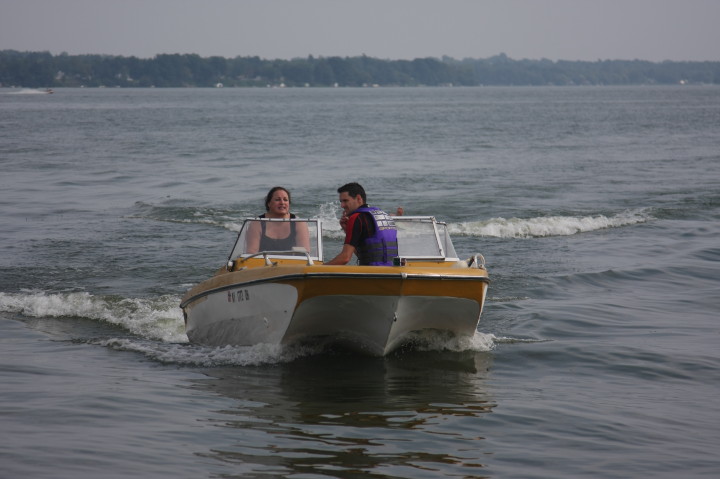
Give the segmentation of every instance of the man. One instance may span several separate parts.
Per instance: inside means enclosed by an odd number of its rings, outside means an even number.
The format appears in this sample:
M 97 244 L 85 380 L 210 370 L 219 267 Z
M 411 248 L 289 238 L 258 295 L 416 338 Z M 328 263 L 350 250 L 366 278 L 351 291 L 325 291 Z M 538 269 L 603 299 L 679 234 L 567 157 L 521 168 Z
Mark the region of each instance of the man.
M 344 265 L 349 263 L 354 253 L 358 258 L 359 265 L 392 265 L 394 257 L 398 255 L 397 232 L 394 222 L 388 214 L 378 208 L 370 207 L 366 204 L 366 193 L 362 186 L 357 183 L 349 183 L 337 189 L 340 203 L 343 210 L 343 216 L 340 220 L 340 224 L 347 235 L 341 252 L 333 259 L 325 263 L 329 265 Z

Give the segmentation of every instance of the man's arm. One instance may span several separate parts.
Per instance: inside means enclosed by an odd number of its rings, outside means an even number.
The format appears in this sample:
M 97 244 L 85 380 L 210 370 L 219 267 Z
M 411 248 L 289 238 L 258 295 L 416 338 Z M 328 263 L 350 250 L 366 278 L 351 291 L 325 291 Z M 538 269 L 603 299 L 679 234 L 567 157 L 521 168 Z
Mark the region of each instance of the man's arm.
M 352 257 L 356 250 L 355 247 L 349 244 L 344 244 L 342 249 L 340 253 L 336 257 L 329 261 L 324 263 L 326 265 L 344 265 L 349 263 Z

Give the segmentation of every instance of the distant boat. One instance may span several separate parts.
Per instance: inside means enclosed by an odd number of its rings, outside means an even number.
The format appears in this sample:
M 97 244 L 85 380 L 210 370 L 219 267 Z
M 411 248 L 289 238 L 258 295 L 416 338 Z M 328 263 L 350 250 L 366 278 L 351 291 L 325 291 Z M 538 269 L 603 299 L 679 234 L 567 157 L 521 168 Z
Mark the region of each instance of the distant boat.
M 53 94 L 54 92 L 51 88 L 41 89 L 21 88 L 20 90 L 9 92 L 12 94 L 28 95 L 41 94 Z

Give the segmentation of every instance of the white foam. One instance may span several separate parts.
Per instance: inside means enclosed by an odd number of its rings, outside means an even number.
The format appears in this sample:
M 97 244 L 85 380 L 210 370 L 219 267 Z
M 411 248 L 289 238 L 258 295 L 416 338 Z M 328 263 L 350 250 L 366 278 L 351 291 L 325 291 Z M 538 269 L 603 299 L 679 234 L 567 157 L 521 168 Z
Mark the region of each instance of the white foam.
M 345 233 L 340 226 L 339 221 L 341 213 L 337 202 L 328 202 L 321 205 L 320 206 L 316 217 L 322 220 L 323 236 L 335 239 L 344 239 Z
M 486 352 L 492 350 L 495 346 L 495 335 L 488 333 L 482 333 L 478 331 L 471 337 L 457 337 L 450 334 L 439 333 L 436 331 L 421 331 L 408 334 L 406 338 L 412 345 L 413 349 L 420 351 L 442 351 L 463 352 L 467 351 L 482 352 Z
M 499 217 L 481 221 L 472 221 L 460 223 L 447 223 L 451 235 L 508 238 L 517 238 L 565 236 L 611 228 L 622 227 L 651 221 L 652 217 L 645 208 L 625 211 L 609 216 L 604 215 L 584 216 L 546 216 L 531 218 L 513 218 L 507 219 Z M 331 239 L 344 239 L 344 233 L 339 225 L 338 216 L 338 210 L 336 202 L 329 202 L 319 206 L 317 213 L 310 216 L 322 219 L 324 236 Z M 243 221 L 236 221 L 216 222 L 212 220 L 190 220 L 197 223 L 216 224 L 230 231 L 239 232 Z
M 604 215 L 586 216 L 549 216 L 523 219 L 519 218 L 494 218 L 484 221 L 457 223 L 448 225 L 451 235 L 458 235 L 505 238 L 516 238 L 564 236 L 610 228 L 621 227 L 646 222 L 653 218 L 643 209 L 622 212 L 608 217 Z
M 162 362 L 203 367 L 234 366 L 254 366 L 272 364 L 288 363 L 300 358 L 320 354 L 325 351 L 326 345 L 322 342 L 311 344 L 285 346 L 263 343 L 250 346 L 236 346 L 210 347 L 188 344 L 159 343 L 154 341 L 132 338 L 115 338 L 95 341 L 95 344 L 119 350 L 137 352 L 151 359 Z M 477 332 L 472 338 L 456 338 L 435 332 L 416 333 L 407 339 L 411 341 L 413 350 L 422 351 L 483 352 L 491 351 L 495 346 L 496 340 L 495 335 Z
M 0 311 L 5 312 L 17 313 L 30 317 L 77 317 L 106 322 L 123 327 L 134 334 L 167 342 L 188 342 L 184 330 L 184 322 L 179 305 L 180 300 L 177 296 L 168 295 L 152 298 L 122 298 L 110 296 L 96 296 L 86 292 L 60 293 L 30 292 L 16 293 L 0 293 Z
M 242 222 L 240 222 L 228 221 L 221 224 L 223 228 L 236 233 L 239 233 L 242 227 Z
M 138 352 L 154 360 L 170 363 L 206 367 L 229 366 L 252 366 L 290 362 L 301 357 L 318 353 L 322 349 L 302 346 L 290 347 L 264 343 L 246 347 L 240 346 L 208 347 L 189 344 L 181 344 L 159 343 L 150 341 L 126 338 L 114 338 L 107 340 L 97 341 L 96 344 L 119 350 Z

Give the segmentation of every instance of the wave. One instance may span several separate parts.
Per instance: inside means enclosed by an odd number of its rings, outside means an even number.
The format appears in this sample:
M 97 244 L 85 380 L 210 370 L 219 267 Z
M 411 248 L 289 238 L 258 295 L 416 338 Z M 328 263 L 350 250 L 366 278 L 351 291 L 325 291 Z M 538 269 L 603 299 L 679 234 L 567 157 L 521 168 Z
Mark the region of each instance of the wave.
M 600 215 L 590 216 L 548 216 L 524 219 L 518 218 L 493 218 L 489 220 L 447 224 L 451 235 L 506 238 L 526 238 L 537 237 L 566 236 L 611 228 L 622 227 L 651 221 L 652 217 L 646 209 L 625 211 L 611 216 Z
M 178 298 L 171 295 L 148 299 L 96 296 L 86 292 L 58 293 L 32 292 L 12 293 L 0 293 L 0 312 L 19 314 L 30 318 L 79 318 L 108 323 L 131 332 L 135 337 L 118 337 L 105 334 L 101 337 L 79 340 L 86 343 L 138 353 L 158 362 L 204 367 L 229 366 L 252 366 L 270 364 L 288 363 L 300 358 L 322 354 L 332 349 L 332 345 L 317 342 L 287 346 L 271 344 L 260 344 L 249 346 L 210 347 L 190 344 L 184 330 L 184 324 Z M 492 350 L 496 342 L 495 335 L 478 332 L 471 338 L 460 338 L 429 332 L 421 332 L 408 336 L 405 350 L 422 351 L 483 352 Z
M 583 216 L 545 216 L 530 218 L 513 218 L 507 219 L 500 217 L 480 221 L 448 222 L 448 229 L 452 235 L 478 237 L 519 238 L 566 236 L 611 228 L 623 227 L 647 222 L 654 219 L 647 208 L 634 209 L 607 216 L 602 214 Z M 200 224 L 215 226 L 239 233 L 244 218 L 255 216 L 253 213 L 234 210 L 225 210 L 213 208 L 182 206 L 154 206 L 146 203 L 138 202 L 135 206 L 142 211 L 131 217 L 153 219 L 159 221 Z M 300 217 L 318 218 L 322 220 L 324 236 L 331 239 L 344 239 L 344 233 L 339 225 L 339 210 L 336 202 L 327 202 L 316 207 L 315 211 L 305 214 L 299 213 Z
M 129 351 L 141 354 L 150 359 L 160 362 L 188 366 L 207 367 L 230 366 L 255 366 L 273 364 L 287 363 L 303 357 L 313 355 L 319 352 L 313 348 L 307 347 L 284 347 L 279 345 L 265 344 L 259 344 L 247 347 L 236 346 L 214 347 L 201 346 L 188 343 L 161 343 L 135 338 L 113 338 L 93 341 L 90 343 L 122 351 Z
M 473 337 L 456 337 L 449 333 L 441 333 L 437 331 L 421 331 L 417 332 L 412 332 L 405 336 L 406 343 L 413 351 L 424 351 L 477 352 L 485 352 L 490 351 L 494 348 L 498 338 L 494 334 L 476 331 Z
M 234 210 L 225 210 L 216 208 L 195 206 L 159 206 L 143 202 L 135 202 L 136 211 L 125 217 L 132 219 L 148 219 L 163 222 L 207 225 L 220 227 L 235 232 L 239 232 L 242 225 L 242 219 L 252 215 L 252 214 Z
M 151 359 L 159 362 L 202 367 L 241 366 L 256 366 L 289 363 L 302 358 L 319 355 L 333 350 L 332 345 L 325 344 L 321 341 L 287 346 L 263 343 L 250 346 L 236 346 L 210 347 L 190 344 L 162 343 L 132 338 L 113 338 L 92 341 L 92 343 L 122 351 L 130 351 L 142 354 Z M 423 332 L 408 336 L 407 348 L 402 348 L 398 354 L 407 351 L 429 352 L 438 351 L 447 351 L 455 353 L 468 352 L 487 352 L 495 347 L 495 335 L 477 332 L 473 338 L 456 338 L 440 334 Z
M 127 216 L 127 218 L 146 219 L 165 222 L 208 225 L 226 229 L 233 232 L 239 232 L 245 219 L 254 217 L 260 213 L 256 210 L 252 211 L 221 209 L 217 208 L 194 206 L 159 206 L 137 201 L 135 207 L 137 211 Z M 323 222 L 323 231 L 329 236 L 345 237 L 339 225 L 338 208 L 336 202 L 328 202 L 318 206 L 313 212 L 305 214 L 301 213 L 295 213 L 302 218 L 320 218 Z
M 169 295 L 152 298 L 122 298 L 114 296 L 96 296 L 86 292 L 59 293 L 31 292 L 9 293 L 0 292 L 0 312 L 20 314 L 27 317 L 44 318 L 53 318 L 74 317 L 104 322 L 121 327 L 136 335 L 166 342 L 188 342 L 184 330 L 184 321 L 179 307 L 180 297 Z

